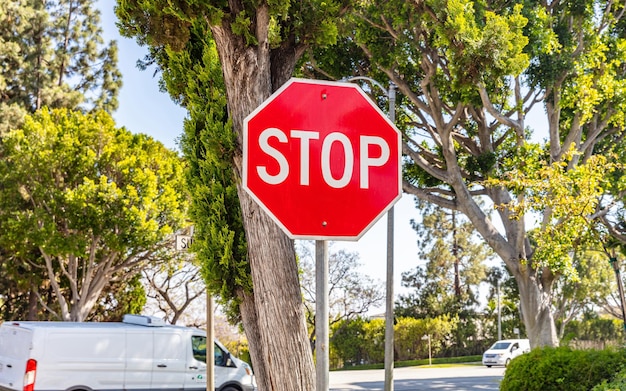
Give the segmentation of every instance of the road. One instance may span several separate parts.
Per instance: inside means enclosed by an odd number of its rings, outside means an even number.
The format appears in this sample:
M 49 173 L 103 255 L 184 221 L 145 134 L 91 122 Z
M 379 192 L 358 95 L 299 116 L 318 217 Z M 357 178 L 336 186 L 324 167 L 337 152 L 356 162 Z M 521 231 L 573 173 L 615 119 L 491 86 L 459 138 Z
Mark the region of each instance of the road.
M 422 366 L 418 367 L 398 368 L 394 369 L 394 391 L 465 391 L 488 390 L 498 390 L 500 381 L 504 374 L 504 367 L 495 367 L 489 368 L 478 365 L 465 365 L 445 368 Z M 331 391 L 372 390 L 384 390 L 384 370 L 356 370 L 354 371 L 336 371 L 330 372 L 329 382 Z

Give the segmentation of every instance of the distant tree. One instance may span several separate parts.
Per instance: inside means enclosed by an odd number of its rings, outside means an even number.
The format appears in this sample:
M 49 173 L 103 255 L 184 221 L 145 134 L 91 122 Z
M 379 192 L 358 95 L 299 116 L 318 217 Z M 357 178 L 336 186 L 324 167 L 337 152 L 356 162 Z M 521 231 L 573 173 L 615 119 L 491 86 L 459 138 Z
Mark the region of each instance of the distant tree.
M 337 251 L 330 251 L 329 256 L 329 312 L 330 326 L 340 322 L 366 316 L 371 309 L 382 304 L 385 297 L 384 289 L 381 282 L 377 282 L 359 271 L 359 254 L 341 249 Z M 315 331 L 316 275 L 315 260 L 310 248 L 305 244 L 298 247 L 301 272 L 301 285 L 303 293 L 308 325 L 310 330 L 309 337 L 313 349 L 315 345 Z
M 104 288 L 96 305 L 85 320 L 90 321 L 122 321 L 124 314 L 141 314 L 145 305 L 147 300 L 146 293 L 141 277 L 141 273 L 137 272 L 134 276 L 124 275 L 115 276 L 110 281 L 108 285 Z
M 402 317 L 399 317 L 394 327 L 396 336 L 394 344 L 398 360 L 406 360 L 427 358 L 429 353 L 428 348 L 428 338 L 430 338 L 431 348 L 431 354 L 438 354 L 445 348 L 454 343 L 454 331 L 457 327 L 458 317 L 445 315 L 436 317 L 419 319 Z
M 185 320 L 185 315 L 193 303 L 206 296 L 206 288 L 201 273 L 200 267 L 194 264 L 192 258 L 184 254 L 175 254 L 171 260 L 148 265 L 142 271 L 146 287 L 147 297 L 152 305 L 156 306 L 159 312 L 163 314 L 165 321 L 171 324 L 177 324 L 181 320 Z
M 26 118 L 23 128 L 6 133 L 3 142 L 4 157 L 0 161 L 0 221 L 0 247 L 4 249 L 10 262 L 19 270 L 21 264 L 39 276 L 41 284 L 32 288 L 44 310 L 59 320 L 81 321 L 88 318 L 112 280 L 134 279 L 140 266 L 161 258 L 160 252 L 172 246 L 172 233 L 181 228 L 185 220 L 188 200 L 184 185 L 182 159 L 161 144 L 142 134 L 134 135 L 124 129 L 117 128 L 109 115 L 101 112 L 86 115 L 68 110 L 44 110 Z
M 19 127 L 25 115 L 44 107 L 89 110 L 104 110 L 110 113 L 118 107 L 117 96 L 121 83 L 121 75 L 117 68 L 117 47 L 114 41 L 104 44 L 100 22 L 100 16 L 93 0 L 53 0 L 39 1 L 30 0 L 26 1 L 0 1 L 0 65 L 2 69 L 0 76 L 0 136 L 10 128 Z
M 334 324 L 331 330 L 331 337 L 330 342 L 332 353 L 342 362 L 343 366 L 356 365 L 366 363 L 379 363 L 384 361 L 384 352 L 385 320 L 380 318 L 368 320 L 361 317 L 348 320 L 344 320 Z
M 559 280 L 555 286 L 554 313 L 558 328 L 558 335 L 561 340 L 564 336 L 567 325 L 570 321 L 580 318 L 586 312 L 597 311 L 611 293 L 617 290 L 614 274 L 605 253 L 595 251 L 583 251 L 574 255 L 573 261 L 579 277 L 575 280 Z
M 498 305 L 500 312 L 500 325 L 502 338 L 517 337 L 516 329 L 521 337 L 526 335 L 525 328 L 521 312 L 519 290 L 516 282 L 514 278 L 503 265 L 494 267 L 488 269 L 486 281 L 489 285 L 487 296 L 487 303 L 485 316 L 482 323 L 483 333 L 483 337 L 490 343 L 498 339 L 497 327 L 498 329 Z
M 366 341 L 366 335 L 365 328 L 366 320 L 358 316 L 357 318 L 343 321 L 337 323 L 330 329 L 332 337 L 329 341 L 332 355 L 337 357 L 340 361 L 340 365 L 344 366 L 358 364 L 366 360 L 366 355 L 365 348 L 370 341 Z
M 402 281 L 403 286 L 415 290 L 399 297 L 399 311 L 406 316 L 423 317 L 433 317 L 445 314 L 455 315 L 470 309 L 478 303 L 478 285 L 485 279 L 487 267 L 485 263 L 493 254 L 480 238 L 469 221 L 461 215 L 453 211 L 449 212 L 441 208 L 422 202 L 418 202 L 424 214 L 420 222 L 412 221 L 412 225 L 418 235 L 419 258 L 427 260 L 425 265 L 416 267 L 413 272 L 403 272 Z

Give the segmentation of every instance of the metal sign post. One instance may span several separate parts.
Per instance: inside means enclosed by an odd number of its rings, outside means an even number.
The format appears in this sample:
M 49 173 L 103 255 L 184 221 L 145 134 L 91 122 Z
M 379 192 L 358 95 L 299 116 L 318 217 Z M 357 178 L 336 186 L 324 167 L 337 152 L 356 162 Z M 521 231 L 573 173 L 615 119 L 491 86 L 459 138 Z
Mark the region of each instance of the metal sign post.
M 316 365 L 316 391 L 328 391 L 329 387 L 329 352 L 328 348 L 329 340 L 329 297 L 328 276 L 329 270 L 328 247 L 328 242 L 318 240 L 316 243 L 315 253 L 316 263 L 316 303 L 315 326 L 316 341 L 315 343 Z
M 214 305 L 213 298 L 207 289 L 206 294 L 206 376 L 206 391 L 215 391 L 214 380 L 214 366 L 215 362 L 214 351 L 214 342 L 215 338 L 214 327 Z M 178 251 L 188 251 L 193 243 L 194 227 L 193 225 L 189 227 L 189 235 L 176 235 L 175 249 Z
M 207 391 L 215 391 L 214 380 L 214 366 L 215 362 L 214 351 L 214 313 L 214 307 L 213 298 L 207 289 L 206 298 L 207 305 L 206 310 L 207 322 L 206 329 L 207 334 L 206 343 L 206 372 L 207 380 L 206 387 Z

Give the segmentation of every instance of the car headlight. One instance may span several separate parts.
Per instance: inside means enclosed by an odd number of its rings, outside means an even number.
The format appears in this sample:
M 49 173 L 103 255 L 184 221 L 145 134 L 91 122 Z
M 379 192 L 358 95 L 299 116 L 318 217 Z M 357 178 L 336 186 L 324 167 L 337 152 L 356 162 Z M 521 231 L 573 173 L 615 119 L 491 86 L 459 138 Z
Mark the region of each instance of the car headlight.
M 251 366 L 244 362 L 242 366 L 246 372 L 248 376 L 253 376 L 253 372 Z

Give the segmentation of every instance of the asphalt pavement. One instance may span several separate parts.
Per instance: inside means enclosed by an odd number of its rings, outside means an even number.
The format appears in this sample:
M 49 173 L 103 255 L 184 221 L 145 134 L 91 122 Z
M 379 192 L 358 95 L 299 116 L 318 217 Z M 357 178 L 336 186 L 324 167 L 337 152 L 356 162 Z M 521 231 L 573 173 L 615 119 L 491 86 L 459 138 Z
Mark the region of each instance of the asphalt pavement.
M 488 368 L 481 365 L 461 365 L 451 367 L 425 366 L 401 368 L 394 369 L 394 391 L 459 391 L 498 390 L 505 368 L 501 367 Z M 349 371 L 331 371 L 329 377 L 330 391 L 379 390 L 384 390 L 384 370 L 353 370 Z

